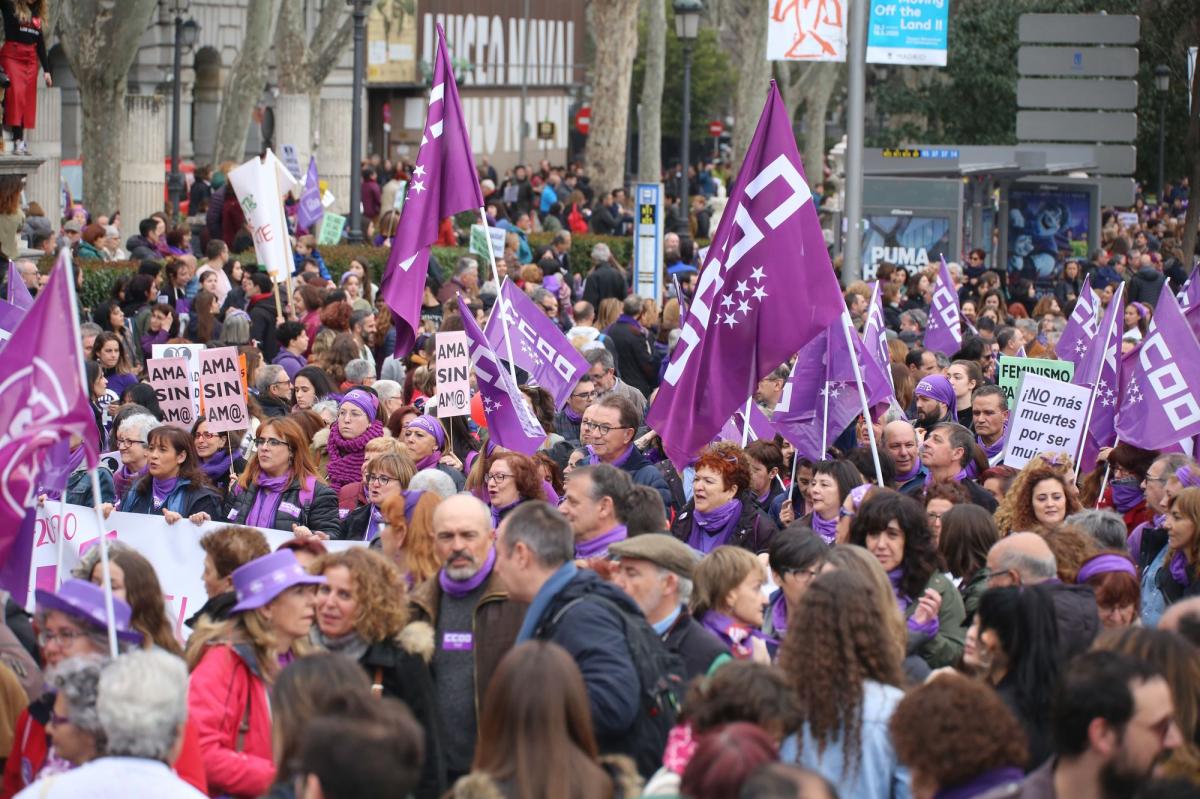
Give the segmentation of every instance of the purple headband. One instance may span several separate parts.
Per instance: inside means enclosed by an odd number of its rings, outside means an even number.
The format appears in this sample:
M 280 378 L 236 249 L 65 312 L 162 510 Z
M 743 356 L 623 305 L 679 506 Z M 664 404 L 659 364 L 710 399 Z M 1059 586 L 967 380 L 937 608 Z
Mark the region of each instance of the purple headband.
M 1076 583 L 1082 584 L 1092 577 L 1107 573 L 1126 573 L 1137 578 L 1136 568 L 1130 560 L 1122 555 L 1112 554 L 1101 554 L 1089 560 L 1082 566 L 1077 574 Z
M 1186 465 L 1176 470 L 1175 475 L 1183 488 L 1200 487 L 1200 471 L 1189 465 Z
M 377 414 L 379 403 L 377 397 L 369 392 L 359 389 L 352 389 L 343 396 L 341 402 L 352 404 L 359 408 L 365 413 L 369 420 L 374 420 Z
M 948 413 L 952 421 L 957 421 L 957 405 L 956 396 L 952 385 L 947 378 L 941 375 L 930 375 L 923 378 L 918 384 L 915 390 L 916 395 L 933 399 L 946 405 L 948 409 Z
M 1148 307 L 1144 304 L 1136 301 L 1131 303 L 1135 308 L 1137 312 L 1140 319 L 1145 319 L 1148 313 Z
M 435 417 L 424 415 L 416 418 L 406 424 L 404 428 L 416 428 L 434 437 L 436 441 L 439 450 L 444 448 L 446 436 L 445 430 L 441 424 Z

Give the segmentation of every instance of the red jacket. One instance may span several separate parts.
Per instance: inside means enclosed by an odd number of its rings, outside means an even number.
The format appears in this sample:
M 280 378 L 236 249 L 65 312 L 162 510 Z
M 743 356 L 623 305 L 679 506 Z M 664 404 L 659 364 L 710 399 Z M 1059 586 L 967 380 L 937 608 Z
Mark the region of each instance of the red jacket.
M 196 726 L 210 796 L 258 797 L 268 792 L 273 782 L 275 771 L 272 746 L 272 728 L 267 689 L 250 654 L 244 656 L 232 646 L 223 644 L 209 647 L 191 674 L 189 685 L 189 717 Z M 248 714 L 248 725 L 240 749 L 237 745 L 239 728 Z

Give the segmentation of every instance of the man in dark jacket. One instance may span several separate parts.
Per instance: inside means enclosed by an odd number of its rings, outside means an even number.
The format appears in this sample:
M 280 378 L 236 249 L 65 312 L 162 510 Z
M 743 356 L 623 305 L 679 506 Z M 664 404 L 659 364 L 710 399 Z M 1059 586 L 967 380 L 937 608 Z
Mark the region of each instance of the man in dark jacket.
M 628 292 L 625 278 L 619 270 L 613 265 L 611 252 L 606 244 L 598 243 L 592 248 L 591 257 L 595 266 L 590 274 L 586 277 L 584 289 L 584 299 L 599 311 L 602 300 L 612 297 L 622 301 Z
M 619 235 L 620 223 L 619 217 L 614 212 L 612 205 L 612 194 L 610 192 L 605 194 L 600 203 L 596 205 L 589 220 L 592 232 L 598 235 Z
M 671 493 L 662 475 L 654 465 L 650 463 L 632 442 L 637 432 L 639 420 L 638 414 L 632 403 L 625 397 L 610 394 L 593 403 L 584 413 L 580 429 L 581 443 L 592 448 L 594 455 L 591 463 L 606 463 L 625 471 L 636 485 L 648 485 L 658 491 L 666 507 L 671 508 L 673 504 Z
M 643 299 L 636 294 L 632 294 L 625 298 L 622 313 L 607 332 L 612 338 L 616 350 L 618 371 L 627 384 L 635 388 L 648 398 L 658 381 L 660 359 L 655 357 L 649 336 L 639 321 L 642 311 Z
M 586 686 L 597 743 L 602 753 L 627 753 L 628 735 L 638 718 L 640 707 L 640 681 L 626 638 L 624 613 L 642 617 L 637 604 L 618 588 L 602 580 L 594 571 L 578 569 L 574 562 L 574 538 L 567 520 L 547 503 L 528 500 L 507 515 L 499 528 L 496 544 L 496 570 L 512 599 L 530 603 L 516 639 L 517 643 L 532 640 L 548 640 L 564 648 L 577 663 Z
M 966 489 L 971 503 L 981 506 L 990 513 L 994 513 L 998 504 L 993 496 L 974 481 L 965 477 L 966 470 L 972 462 L 981 471 L 987 468 L 987 460 L 976 444 L 974 435 L 966 428 L 954 422 L 943 422 L 933 427 L 921 447 L 921 463 L 928 471 L 932 482 L 944 482 L 951 481 L 959 483 Z
M 1140 265 L 1129 282 L 1126 302 L 1139 302 L 1149 305 L 1152 309 L 1155 307 L 1167 278 L 1162 270 L 1163 265 L 1161 257 L 1156 253 L 1146 253 L 1141 256 Z
M 160 258 L 157 248 L 165 224 L 159 219 L 151 217 L 143 220 L 139 223 L 139 235 L 131 236 L 126 242 L 126 249 L 130 254 L 130 260 L 140 261 L 145 260 L 156 260 Z
M 250 335 L 252 340 L 257 341 L 263 357 L 268 363 L 273 360 L 278 351 L 277 326 L 281 322 L 273 293 L 273 284 L 270 276 L 261 272 L 255 272 L 251 277 L 257 293 L 248 299 L 248 313 L 250 317 Z
M 255 388 L 257 392 L 257 400 L 265 416 L 271 418 L 279 418 L 288 415 L 291 411 L 291 402 L 292 384 L 285 369 L 277 364 L 267 364 L 258 368 L 255 375 Z
M 609 552 L 621 561 L 612 581 L 636 601 L 650 623 L 663 639 L 669 650 L 679 655 L 685 666 L 687 679 L 706 675 L 716 659 L 728 651 L 720 640 L 689 615 L 688 604 L 692 590 L 692 571 L 701 556 L 684 543 L 663 533 L 650 533 L 636 536 L 611 546 Z

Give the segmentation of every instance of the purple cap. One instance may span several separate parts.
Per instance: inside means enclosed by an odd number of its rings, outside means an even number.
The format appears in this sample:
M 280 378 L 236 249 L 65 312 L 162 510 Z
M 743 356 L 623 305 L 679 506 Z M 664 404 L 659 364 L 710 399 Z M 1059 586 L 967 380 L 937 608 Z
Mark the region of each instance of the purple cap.
M 72 579 L 64 582 L 56 593 L 40 589 L 35 592 L 37 606 L 44 610 L 58 611 L 100 629 L 107 629 L 107 614 L 105 610 L 104 592 L 102 587 L 80 579 Z M 114 624 L 118 638 L 126 642 L 141 643 L 142 634 L 130 628 L 131 608 L 126 602 L 114 596 L 113 601 Z
M 423 415 L 412 420 L 405 425 L 405 428 L 416 428 L 434 437 L 437 442 L 438 450 L 444 449 L 446 438 L 445 430 L 440 421 L 434 417 L 427 415 Z
M 914 392 L 916 396 L 922 396 L 933 399 L 946 405 L 952 421 L 957 421 L 957 406 L 956 395 L 952 385 L 946 377 L 941 375 L 929 375 L 921 379 Z
M 231 612 L 238 613 L 264 606 L 288 588 L 296 585 L 315 584 L 326 584 L 326 577 L 310 575 L 301 565 L 292 550 L 281 549 L 251 561 L 237 568 L 231 575 L 238 602 Z
M 369 420 L 374 420 L 377 415 L 379 403 L 378 398 L 370 392 L 357 388 L 349 391 L 341 398 L 341 404 L 350 403 L 362 410 Z

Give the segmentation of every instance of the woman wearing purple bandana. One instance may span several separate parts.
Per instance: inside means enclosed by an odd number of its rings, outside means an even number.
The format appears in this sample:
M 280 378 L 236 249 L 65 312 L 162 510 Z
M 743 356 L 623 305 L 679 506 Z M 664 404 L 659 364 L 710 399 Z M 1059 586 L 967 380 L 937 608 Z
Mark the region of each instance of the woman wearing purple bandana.
M 1076 577 L 1076 583 L 1092 586 L 1100 619 L 1105 629 L 1120 629 L 1133 625 L 1140 616 L 1140 588 L 1136 566 L 1131 558 L 1124 552 L 1108 550 L 1086 561 L 1080 568 Z
M 695 476 L 693 484 L 693 498 L 677 516 L 671 528 L 672 535 L 702 553 L 708 553 L 722 545 L 738 546 L 756 553 L 765 552 L 778 528 L 773 520 L 758 508 L 749 489 L 749 467 L 744 451 L 730 443 L 718 443 L 703 450 L 695 463 Z
M 705 628 L 723 642 L 735 658 L 769 663 L 771 656 L 767 646 L 767 641 L 761 632 L 767 600 L 762 591 L 765 577 L 762 566 L 756 556 L 739 547 L 721 546 L 711 552 L 698 563 L 693 572 L 694 592 L 692 601 L 695 616 Z
M 239 452 L 230 453 L 231 432 L 209 432 L 206 420 L 200 416 L 192 427 L 193 440 L 201 469 L 215 488 L 224 496 L 227 492 L 231 481 L 244 470 L 246 462 Z M 241 440 L 240 431 L 233 431 L 233 440 Z
M 359 482 L 362 478 L 362 467 L 365 460 L 365 449 L 368 442 L 383 435 L 383 424 L 378 418 L 379 402 L 373 392 L 363 388 L 353 388 L 343 396 L 335 423 L 329 428 L 327 473 L 330 487 L 336 492 L 349 483 Z
M 966 634 L 965 625 L 966 616 L 962 598 L 957 589 L 937 568 L 937 557 L 924 509 L 916 500 L 893 491 L 879 489 L 871 492 L 859 508 L 851 525 L 849 543 L 866 548 L 878 560 L 890 579 L 897 603 L 907 620 L 909 654 L 917 654 L 933 669 L 953 665 L 962 654 Z
M 1156 626 L 1166 607 L 1183 598 L 1200 595 L 1200 487 L 1183 488 L 1174 498 L 1170 499 L 1163 529 L 1148 529 L 1144 532 L 1140 552 L 1142 564 L 1148 564 L 1142 569 L 1141 592 L 1142 606 L 1141 619 L 1146 626 Z
M 425 469 L 436 469 L 450 476 L 455 482 L 456 489 L 461 491 L 465 484 L 465 477 L 460 469 L 444 464 L 441 460 L 447 456 L 447 440 L 446 431 L 440 420 L 433 416 L 425 415 L 411 420 L 403 427 L 403 440 L 418 471 Z
M 139 479 L 121 499 L 120 508 L 122 512 L 161 515 L 172 525 L 183 517 L 202 513 L 212 516 L 220 512 L 221 498 L 199 467 L 197 455 L 190 436 L 184 431 L 176 427 L 163 425 L 150 431 L 148 439 L 147 474 Z M 112 512 L 114 506 L 105 504 L 102 508 L 106 517 Z

